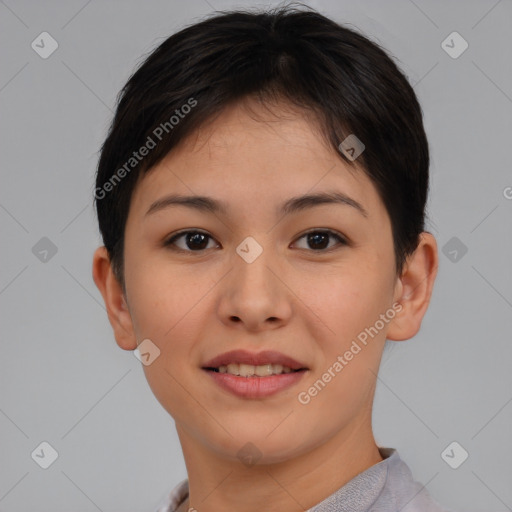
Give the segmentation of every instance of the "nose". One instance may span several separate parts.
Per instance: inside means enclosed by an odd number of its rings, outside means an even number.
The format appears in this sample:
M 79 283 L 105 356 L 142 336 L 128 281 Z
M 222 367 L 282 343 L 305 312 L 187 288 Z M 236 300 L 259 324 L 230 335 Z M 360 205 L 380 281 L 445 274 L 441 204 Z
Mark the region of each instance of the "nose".
M 218 313 L 221 321 L 229 327 L 254 332 L 279 328 L 289 322 L 293 311 L 293 294 L 285 282 L 286 278 L 276 259 L 271 253 L 271 249 L 265 249 L 254 261 L 246 260 L 237 254 L 233 261 L 232 269 L 223 280 L 220 289 L 221 296 L 218 308 Z

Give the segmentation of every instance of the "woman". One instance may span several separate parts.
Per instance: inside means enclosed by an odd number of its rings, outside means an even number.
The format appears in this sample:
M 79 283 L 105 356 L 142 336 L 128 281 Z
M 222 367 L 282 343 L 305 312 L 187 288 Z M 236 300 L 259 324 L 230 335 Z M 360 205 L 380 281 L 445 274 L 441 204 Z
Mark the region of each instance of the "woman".
M 373 437 L 371 415 L 377 375 L 386 340 L 407 340 L 418 332 L 432 293 L 438 263 L 436 239 L 423 228 L 428 189 L 429 155 L 419 102 L 405 77 L 382 49 L 363 36 L 315 12 L 287 7 L 265 12 L 231 12 L 219 14 L 172 35 L 153 51 L 125 85 L 99 162 L 95 197 L 103 245 L 94 254 L 93 277 L 103 296 L 118 345 L 125 350 L 137 349 L 149 384 L 157 399 L 175 420 L 189 478 L 174 488 L 158 511 L 163 512 L 240 510 L 247 511 L 443 511 L 413 477 L 395 449 L 378 445 Z

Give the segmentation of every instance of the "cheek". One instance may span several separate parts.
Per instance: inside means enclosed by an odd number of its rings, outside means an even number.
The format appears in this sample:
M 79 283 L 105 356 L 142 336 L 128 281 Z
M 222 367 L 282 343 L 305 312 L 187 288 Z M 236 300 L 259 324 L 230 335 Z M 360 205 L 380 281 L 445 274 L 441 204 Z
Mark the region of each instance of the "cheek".
M 134 324 L 138 337 L 154 338 L 160 344 L 166 345 L 177 336 L 181 338 L 184 333 L 179 334 L 202 306 L 202 300 L 207 294 L 215 283 L 208 275 L 200 279 L 196 273 L 178 268 L 166 268 L 157 264 L 151 265 L 134 265 L 127 281 L 127 285 Z
M 322 323 L 328 326 L 322 335 L 317 332 L 313 334 L 322 354 L 311 378 L 300 390 L 307 395 L 302 398 L 311 400 L 308 405 L 298 405 L 311 413 L 310 418 L 320 417 L 329 409 L 336 425 L 347 422 L 371 401 L 375 380 L 385 339 L 385 330 L 380 331 L 377 335 L 372 336 L 365 330 L 374 325 L 380 314 L 387 310 L 389 298 L 384 280 L 374 274 L 368 273 L 329 279 L 329 289 L 325 294 L 311 293 L 308 299 L 312 309 L 321 317 Z
M 302 281 L 298 295 L 307 308 L 315 313 L 314 317 L 322 328 L 329 339 L 333 340 L 333 349 L 339 348 L 349 342 L 363 330 L 374 323 L 387 308 L 390 298 L 389 286 L 383 275 L 378 272 L 375 267 L 362 266 L 358 268 L 352 266 L 350 270 L 339 267 L 327 275 L 317 275 L 306 283 Z
M 149 339 L 159 348 L 159 356 L 149 365 L 143 367 L 147 381 L 158 401 L 174 417 L 178 417 L 190 408 L 190 395 L 183 389 L 191 389 L 187 379 L 190 372 L 190 364 L 194 364 L 194 344 L 190 340 L 197 340 L 205 331 L 201 328 L 205 319 L 211 312 L 204 311 L 208 301 L 203 300 L 213 285 L 208 278 L 191 277 L 175 269 L 171 272 L 153 265 L 151 269 L 139 267 L 131 276 L 132 290 L 138 290 L 133 295 L 133 318 L 138 340 Z

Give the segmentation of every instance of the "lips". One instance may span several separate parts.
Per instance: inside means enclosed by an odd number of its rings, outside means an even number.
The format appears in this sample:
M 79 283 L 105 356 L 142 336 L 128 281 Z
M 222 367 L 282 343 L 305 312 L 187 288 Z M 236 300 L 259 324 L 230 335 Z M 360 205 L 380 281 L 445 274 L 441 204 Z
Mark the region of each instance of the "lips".
M 219 355 L 208 361 L 202 366 L 205 369 L 216 369 L 222 366 L 232 363 L 243 364 L 255 366 L 265 365 L 269 363 L 291 368 L 293 370 L 308 369 L 306 365 L 284 354 L 274 351 L 265 351 L 254 353 L 244 350 L 234 350 Z

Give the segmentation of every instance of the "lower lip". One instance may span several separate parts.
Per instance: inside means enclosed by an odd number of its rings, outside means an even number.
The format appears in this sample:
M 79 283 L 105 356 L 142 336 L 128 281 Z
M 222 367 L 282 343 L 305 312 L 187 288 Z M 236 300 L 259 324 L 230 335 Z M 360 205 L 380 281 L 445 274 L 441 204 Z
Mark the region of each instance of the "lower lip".
M 307 370 L 305 370 L 284 374 L 261 377 L 245 377 L 237 376 L 226 373 L 221 373 L 210 370 L 205 370 L 219 386 L 226 390 L 231 392 L 237 396 L 244 398 L 263 398 L 271 396 L 290 387 L 299 382 Z

